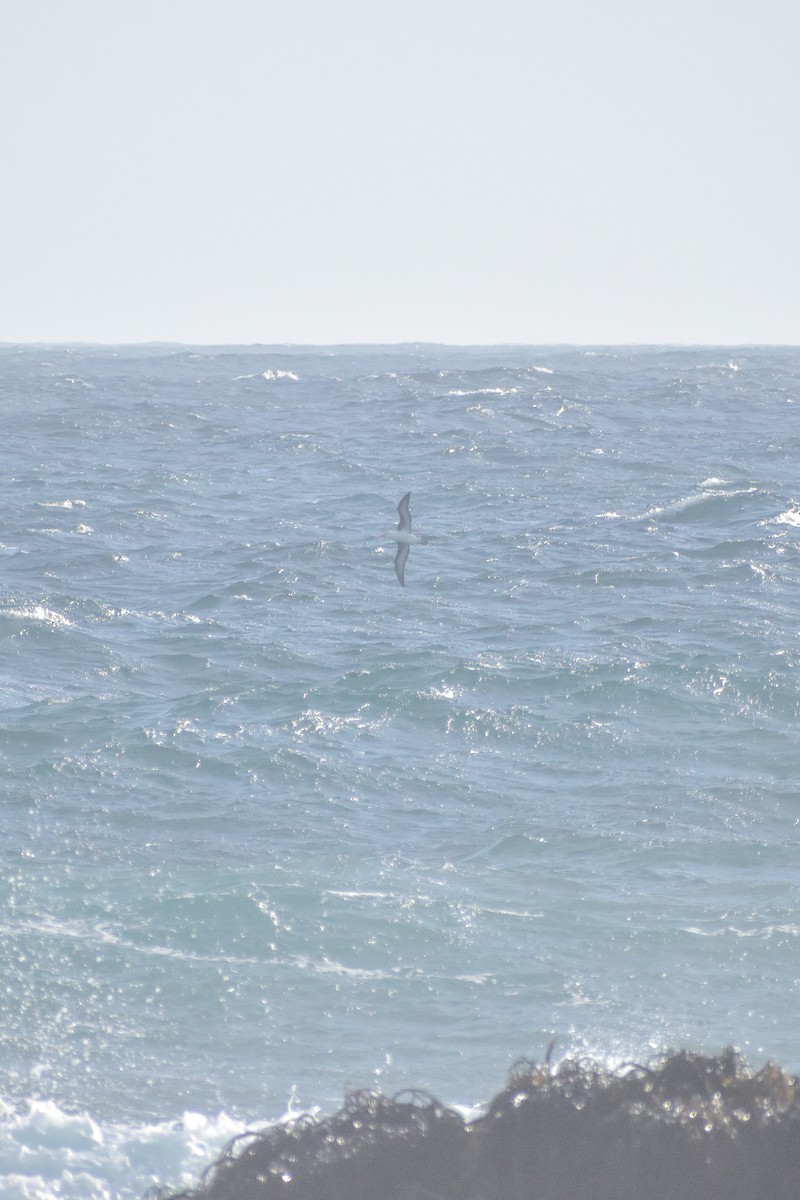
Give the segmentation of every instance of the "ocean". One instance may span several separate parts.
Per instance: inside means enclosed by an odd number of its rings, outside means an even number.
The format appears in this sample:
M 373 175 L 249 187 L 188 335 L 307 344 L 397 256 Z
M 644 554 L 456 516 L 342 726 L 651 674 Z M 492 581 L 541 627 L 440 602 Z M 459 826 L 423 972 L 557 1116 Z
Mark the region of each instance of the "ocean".
M 477 1110 L 499 1089 L 515 1059 L 587 1055 L 608 1063 L 645 1062 L 680 1046 L 715 1052 L 732 1043 L 757 1067 L 769 1058 L 800 1072 L 795 1024 L 800 978 L 800 479 L 800 349 L 768 348 L 4 346 L 0 346 L 0 812 L 0 1193 L 8 1200 L 132 1200 L 154 1185 L 188 1186 L 230 1137 L 300 1111 L 333 1113 L 349 1088 L 422 1089 L 463 1110 Z M 392 566 L 398 501 L 409 490 L 416 533 L 401 588 Z

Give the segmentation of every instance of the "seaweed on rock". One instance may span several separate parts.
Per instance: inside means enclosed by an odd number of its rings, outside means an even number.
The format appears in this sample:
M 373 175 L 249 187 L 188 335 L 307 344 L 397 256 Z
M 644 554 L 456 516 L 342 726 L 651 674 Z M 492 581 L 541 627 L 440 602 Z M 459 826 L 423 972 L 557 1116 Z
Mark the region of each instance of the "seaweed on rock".
M 800 1082 L 770 1063 L 754 1074 L 731 1049 L 714 1058 L 682 1050 L 654 1067 L 627 1064 L 616 1072 L 594 1062 L 567 1059 L 553 1070 L 548 1055 L 543 1064 L 518 1063 L 483 1116 L 467 1124 L 458 1113 L 419 1093 L 403 1093 L 391 1099 L 369 1092 L 352 1092 L 339 1112 L 321 1121 L 306 1117 L 237 1139 L 206 1173 L 196 1189 L 171 1196 L 162 1191 L 160 1200 L 379 1200 L 699 1200 L 796 1200 L 800 1193 Z

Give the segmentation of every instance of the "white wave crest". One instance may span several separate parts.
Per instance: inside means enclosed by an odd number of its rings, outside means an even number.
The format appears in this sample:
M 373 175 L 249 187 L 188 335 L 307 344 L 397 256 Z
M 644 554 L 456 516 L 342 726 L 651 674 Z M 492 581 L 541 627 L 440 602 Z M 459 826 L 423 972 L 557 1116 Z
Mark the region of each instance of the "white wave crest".
M 793 923 L 783 923 L 748 929 L 742 929 L 732 925 L 710 929 L 703 929 L 693 926 L 684 928 L 684 932 L 700 937 L 711 938 L 730 935 L 740 938 L 758 938 L 764 940 L 770 940 L 773 936 L 780 935 L 795 937 L 800 936 L 800 925 Z
M 800 512 L 796 509 L 792 508 L 780 514 L 769 522 L 764 523 L 784 524 L 795 527 L 800 527 Z
M 224 1114 L 214 1117 L 186 1111 L 181 1118 L 154 1123 L 102 1123 L 86 1113 L 66 1113 L 51 1099 L 39 1099 L 17 1106 L 0 1100 L 0 1195 L 9 1200 L 134 1200 L 155 1184 L 175 1188 L 189 1186 L 229 1140 L 247 1128 L 240 1122 Z
M 262 378 L 268 381 L 284 380 L 299 381 L 299 377 L 295 372 L 276 369 L 267 369 L 263 371 L 242 375 L 234 377 L 234 381 Z
M 37 622 L 49 625 L 54 628 L 61 628 L 70 627 L 72 623 L 67 617 L 42 605 L 33 605 L 28 607 L 0 610 L 0 614 L 13 619 L 28 622 Z
M 517 387 L 504 388 L 496 387 L 496 388 L 462 389 L 455 389 L 448 391 L 447 395 L 451 397 L 492 396 L 514 395 L 520 391 Z

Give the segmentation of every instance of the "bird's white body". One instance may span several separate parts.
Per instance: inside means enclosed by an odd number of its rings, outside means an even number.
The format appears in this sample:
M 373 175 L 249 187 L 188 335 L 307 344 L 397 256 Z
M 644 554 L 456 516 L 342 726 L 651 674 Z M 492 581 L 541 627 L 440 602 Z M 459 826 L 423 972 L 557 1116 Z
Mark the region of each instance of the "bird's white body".
M 406 530 L 399 529 L 386 534 L 385 541 L 393 541 L 400 545 L 410 546 L 410 545 L 422 543 L 424 539 Z

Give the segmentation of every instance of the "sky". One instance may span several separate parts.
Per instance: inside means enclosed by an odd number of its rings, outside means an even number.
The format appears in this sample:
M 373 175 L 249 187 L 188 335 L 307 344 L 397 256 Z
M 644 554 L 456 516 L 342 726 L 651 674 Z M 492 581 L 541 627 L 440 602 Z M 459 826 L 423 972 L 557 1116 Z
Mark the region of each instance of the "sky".
M 800 0 L 0 0 L 0 341 L 251 343 L 449 342 L 457 344 L 800 343 Z

